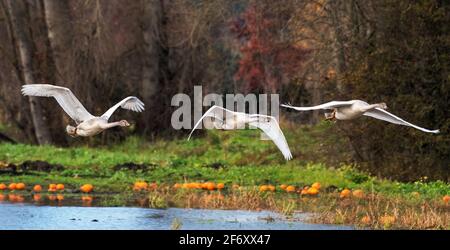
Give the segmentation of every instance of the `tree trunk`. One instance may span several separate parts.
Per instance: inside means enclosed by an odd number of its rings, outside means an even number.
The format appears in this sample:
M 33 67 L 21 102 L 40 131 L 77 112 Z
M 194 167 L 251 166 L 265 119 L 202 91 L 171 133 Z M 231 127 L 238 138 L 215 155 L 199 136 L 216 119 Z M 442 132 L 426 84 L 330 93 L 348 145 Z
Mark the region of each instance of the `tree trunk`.
M 141 94 L 144 102 L 149 110 L 155 110 L 160 104 L 157 97 L 159 92 L 161 91 L 160 80 L 160 65 L 161 39 L 162 10 L 162 6 L 160 0 L 143 0 L 143 12 L 142 23 L 143 27 L 142 31 L 143 39 L 143 49 L 144 53 L 142 56 L 143 59 L 142 72 Z M 142 116 L 144 120 L 140 124 L 145 127 L 141 130 L 145 134 L 149 134 L 152 130 L 157 129 L 158 124 L 158 120 L 155 119 L 158 114 L 154 112 L 147 112 Z
M 58 78 L 66 82 L 66 79 L 70 79 L 70 67 L 73 63 L 71 59 L 73 55 L 72 51 L 74 38 L 71 23 L 70 7 L 68 1 L 54 0 L 43 0 L 44 6 L 44 11 L 48 32 L 48 39 L 49 39 L 58 74 Z
M 346 69 L 347 65 L 345 55 L 345 41 L 344 30 L 345 24 L 341 17 L 344 11 L 343 9 L 346 2 L 339 0 L 330 0 L 328 4 L 329 4 L 329 14 L 333 30 L 334 38 L 333 45 L 335 52 L 336 69 L 337 77 L 337 91 L 342 92 L 343 90 L 342 81 L 340 80 L 342 76 Z
M 6 6 L 11 20 L 12 28 L 16 38 L 16 45 L 20 59 L 23 78 L 26 84 L 34 84 L 35 82 L 33 73 L 31 43 L 30 34 L 26 28 L 27 26 L 23 19 L 27 14 L 20 1 L 10 0 L 6 0 Z M 50 132 L 45 120 L 46 120 L 42 113 L 41 107 L 35 97 L 28 97 L 29 105 L 36 138 L 39 144 L 47 144 L 51 143 L 51 137 Z

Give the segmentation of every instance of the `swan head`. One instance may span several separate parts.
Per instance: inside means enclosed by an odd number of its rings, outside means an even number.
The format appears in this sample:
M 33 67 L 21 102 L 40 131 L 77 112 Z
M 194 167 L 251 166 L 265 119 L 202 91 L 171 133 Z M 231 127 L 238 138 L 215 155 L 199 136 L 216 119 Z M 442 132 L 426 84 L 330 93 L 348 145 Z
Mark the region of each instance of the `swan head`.
M 379 108 L 386 110 L 388 109 L 387 104 L 383 102 L 384 103 L 380 103 L 378 104 Z
M 66 128 L 66 130 L 67 134 L 71 136 L 71 137 L 75 137 L 79 136 L 77 134 L 77 128 L 69 125 Z

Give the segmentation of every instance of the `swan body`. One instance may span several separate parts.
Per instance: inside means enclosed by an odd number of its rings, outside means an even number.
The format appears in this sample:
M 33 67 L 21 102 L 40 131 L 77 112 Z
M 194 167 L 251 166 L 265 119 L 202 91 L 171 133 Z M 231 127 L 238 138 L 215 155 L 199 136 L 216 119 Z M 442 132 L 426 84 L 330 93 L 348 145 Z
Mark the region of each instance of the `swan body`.
M 233 130 L 241 128 L 244 129 L 247 124 L 258 128 L 263 131 L 266 136 L 272 140 L 282 153 L 285 159 L 288 160 L 292 159 L 292 155 L 283 133 L 280 128 L 278 123 L 274 117 L 265 115 L 255 114 L 248 114 L 240 112 L 234 112 L 219 106 L 212 106 L 200 119 L 195 125 L 188 137 L 188 141 L 195 130 L 205 118 L 213 118 L 213 127 L 217 129 L 228 130 Z
M 125 119 L 117 122 L 107 122 L 111 116 L 119 107 L 137 112 L 142 112 L 144 109 L 144 103 L 136 97 L 132 96 L 127 97 L 109 109 L 101 116 L 94 116 L 87 111 L 81 103 L 71 91 L 69 88 L 46 84 L 29 84 L 22 86 L 22 93 L 26 96 L 30 96 L 53 97 L 68 115 L 74 120 L 77 125 L 76 127 L 69 125 L 66 127 L 66 131 L 70 136 L 75 137 L 80 136 L 87 137 L 96 135 L 107 129 L 118 126 L 125 127 L 130 125 Z
M 369 104 L 366 102 L 359 100 L 352 100 L 348 101 L 333 101 L 319 105 L 315 106 L 307 107 L 297 107 L 290 105 L 286 104 L 282 104 L 281 106 L 301 111 L 320 110 L 318 109 L 332 110 L 332 113 L 325 113 L 326 120 L 350 120 L 355 119 L 362 116 L 367 116 L 392 123 L 405 126 L 409 126 L 427 133 L 439 133 L 439 130 L 432 130 L 424 128 L 418 126 L 408 122 L 397 116 L 386 111 L 387 107 L 386 103 Z

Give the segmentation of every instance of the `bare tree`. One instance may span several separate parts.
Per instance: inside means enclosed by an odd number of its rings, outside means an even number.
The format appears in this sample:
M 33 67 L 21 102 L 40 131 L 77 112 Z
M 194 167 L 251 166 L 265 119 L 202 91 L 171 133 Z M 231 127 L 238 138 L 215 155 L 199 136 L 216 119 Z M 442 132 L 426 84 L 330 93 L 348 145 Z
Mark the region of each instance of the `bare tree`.
M 6 0 L 6 6 L 16 40 L 16 46 L 20 60 L 21 71 L 25 83 L 30 84 L 35 84 L 35 79 L 33 70 L 32 53 L 32 41 L 24 19 L 28 13 L 26 12 L 22 2 L 11 0 Z M 46 117 L 44 116 L 40 106 L 35 97 L 29 97 L 29 105 L 36 138 L 39 144 L 46 144 L 51 143 L 51 135 L 46 121 Z

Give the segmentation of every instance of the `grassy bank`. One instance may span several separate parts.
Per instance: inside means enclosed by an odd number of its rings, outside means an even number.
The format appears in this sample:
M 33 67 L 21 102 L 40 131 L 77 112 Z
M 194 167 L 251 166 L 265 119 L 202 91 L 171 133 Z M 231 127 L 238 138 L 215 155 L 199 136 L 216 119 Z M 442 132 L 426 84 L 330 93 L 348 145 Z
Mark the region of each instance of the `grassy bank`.
M 29 170 L 24 172 L 10 173 L 4 171 L 0 176 L 0 183 L 23 182 L 30 185 L 35 184 L 64 183 L 68 189 L 76 190 L 81 184 L 88 183 L 94 184 L 96 194 L 108 193 L 132 195 L 132 184 L 138 180 L 158 183 L 160 189 L 146 194 L 146 202 L 199 207 L 259 209 L 271 209 L 283 212 L 302 211 L 318 212 L 316 222 L 355 224 L 363 224 L 370 227 L 392 227 L 427 228 L 448 228 L 449 208 L 442 201 L 443 196 L 450 193 L 450 185 L 441 181 L 431 182 L 422 179 L 412 183 L 402 183 L 373 177 L 347 164 L 343 164 L 350 153 L 347 142 L 333 134 L 335 128 L 328 123 L 323 123 L 318 126 L 292 129 L 285 133 L 294 156 L 294 160 L 287 162 L 272 142 L 259 140 L 260 133 L 256 131 L 209 131 L 207 135 L 190 141 L 182 140 L 149 142 L 133 137 L 120 144 L 109 147 L 89 147 L 61 148 L 50 146 L 41 146 L 0 144 L 0 159 L 2 168 L 7 169 L 8 164 L 20 164 L 26 161 L 43 161 L 53 164 L 62 164 L 63 170 L 46 172 Z M 207 181 L 222 182 L 226 187 L 218 198 L 210 192 L 172 189 L 173 184 L 178 183 Z M 322 186 L 319 197 L 302 197 L 298 194 L 289 194 L 278 188 L 280 184 L 292 185 L 298 188 L 309 185 L 315 182 L 320 182 Z M 339 192 L 345 188 L 363 190 L 366 196 L 359 199 L 339 199 Z M 277 187 L 276 193 L 258 192 L 258 185 L 271 184 Z M 236 191 L 230 187 L 236 183 L 242 188 Z M 325 152 L 335 152 L 331 158 Z M 396 217 L 394 222 L 390 216 Z M 134 163 L 126 165 L 119 164 Z

